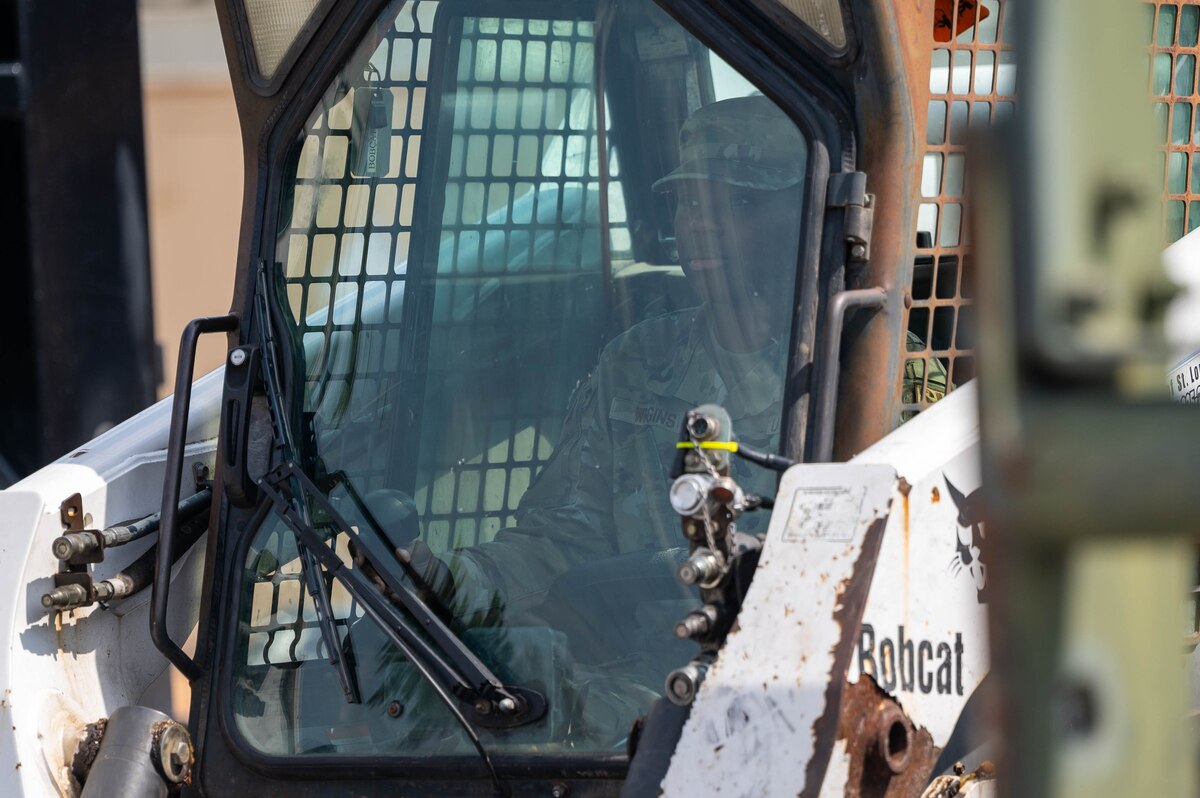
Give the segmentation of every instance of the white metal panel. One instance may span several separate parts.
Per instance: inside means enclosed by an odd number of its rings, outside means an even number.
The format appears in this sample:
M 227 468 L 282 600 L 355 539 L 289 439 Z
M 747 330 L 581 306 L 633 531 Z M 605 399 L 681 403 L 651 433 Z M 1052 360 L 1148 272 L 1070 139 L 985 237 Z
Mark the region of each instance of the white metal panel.
M 15 635 L 27 625 L 16 601 L 2 600 L 0 604 L 0 638 L 4 643 L 0 648 L 0 731 L 0 773 L 12 774 L 19 773 L 23 763 L 17 745 L 17 736 L 32 736 L 35 730 L 18 723 L 16 712 L 33 697 L 22 692 L 14 665 Z M 18 529 L 32 529 L 36 524 L 42 508 L 41 499 L 36 494 L 9 490 L 0 492 L 0 522 Z M 11 564 L 25 562 L 31 537 L 0 534 L 0 567 L 9 568 Z M 11 786 L 5 789 L 6 794 L 17 796 L 53 794 L 54 782 L 39 778 L 35 783 L 40 788 L 28 793 L 22 788 L 27 779 L 5 779 Z M 1 581 L 7 594 L 23 587 L 7 578 Z M 5 577 L 14 576 L 10 570 Z
M 51 543 L 62 531 L 59 505 L 75 492 L 81 495 L 87 527 L 98 528 L 147 515 L 160 509 L 172 399 L 164 400 L 0 493 L 0 636 L 0 690 L 5 691 L 0 730 L 0 767 L 17 776 L 5 783 L 4 795 L 50 796 L 70 788 L 66 769 L 74 747 L 74 735 L 83 724 L 109 715 L 114 708 L 137 702 L 149 684 L 167 669 L 167 663 L 148 638 L 148 591 L 106 611 L 94 606 L 58 616 L 44 612 L 39 598 L 51 588 L 58 563 L 51 553 Z M 219 369 L 194 383 L 185 454 L 184 495 L 190 493 L 190 465 L 197 461 L 212 464 L 223 374 Z M 202 551 L 198 546 L 175 567 L 169 625 L 176 640 L 183 642 L 198 613 Z M 95 579 L 109 578 L 150 547 L 152 538 L 109 550 L 104 562 L 91 567 Z
M 973 380 L 956 389 L 851 460 L 856 463 L 886 463 L 892 465 L 899 475 L 912 484 L 934 471 L 962 452 L 977 448 L 979 439 L 977 381 Z
M 740 628 L 732 633 L 702 686 L 663 785 L 666 796 L 705 795 L 718 783 L 724 796 L 797 795 L 805 788 L 806 767 L 813 755 L 816 735 L 814 725 L 831 711 L 835 727 L 838 708 L 826 706 L 831 672 L 839 683 L 846 664 L 838 651 L 843 635 L 843 596 L 850 585 L 872 528 L 877 537 L 888 510 L 896 475 L 889 466 L 874 464 L 823 464 L 791 468 L 783 477 L 779 496 L 789 500 L 777 503 L 761 561 L 739 617 Z M 867 551 L 866 563 L 873 559 L 874 551 Z M 844 619 L 856 625 L 857 617 Z
M 986 596 L 987 550 L 982 521 L 974 516 L 980 479 L 977 449 L 969 449 L 915 481 L 908 490 L 896 492 L 894 508 L 883 541 L 848 678 L 856 682 L 864 667 L 884 690 L 897 699 L 916 726 L 928 729 L 936 746 L 944 748 L 965 704 L 989 669 Z M 974 523 L 959 523 L 969 517 Z
M 32 491 L 56 496 L 61 493 L 55 504 L 75 492 L 83 492 L 75 480 L 86 477 L 78 469 L 64 470 L 58 466 L 69 465 L 85 469 L 104 479 L 109 475 L 127 470 L 132 460 L 166 449 L 173 399 L 167 397 L 14 485 L 8 489 Z M 186 442 L 192 443 L 214 439 L 218 433 L 219 415 L 218 409 L 223 387 L 223 368 L 219 368 L 193 382 Z
M 850 768 L 845 741 L 826 739 L 828 762 L 812 761 L 822 755 L 817 736 L 836 732 L 813 724 L 832 709 L 826 706 L 829 685 L 860 679 L 860 663 L 874 661 L 876 675 L 918 727 L 927 727 L 939 747 L 945 744 L 963 707 L 986 672 L 988 661 L 986 613 L 982 588 L 986 586 L 985 529 L 976 523 L 974 491 L 979 487 L 977 391 L 969 382 L 845 465 L 797 465 L 783 477 L 763 559 L 739 618 L 739 623 L 701 689 L 663 785 L 666 795 L 708 794 L 719 783 L 722 796 L 798 795 L 810 774 L 824 774 L 820 796 L 843 796 Z M 871 521 L 887 513 L 862 617 L 840 619 L 854 626 L 852 656 L 836 667 L 833 650 L 845 630 L 833 617 Z M 846 527 L 819 523 L 844 511 L 846 502 L 833 497 L 866 487 L 872 497 L 856 515 L 851 540 L 831 541 L 823 530 Z M 887 674 L 879 665 L 890 654 Z M 863 639 L 868 626 L 874 639 Z
M 863 619 L 864 624 L 848 678 L 856 682 L 861 664 L 874 662 L 882 671 L 880 651 L 895 664 L 890 673 L 875 673 L 880 685 L 897 699 L 916 725 L 928 728 L 936 746 L 944 747 L 964 704 L 987 672 L 989 660 L 986 603 L 987 533 L 977 513 L 980 483 L 977 384 L 974 380 L 956 390 L 851 461 L 890 463 L 909 488 L 898 490 Z M 932 681 L 925 672 L 928 663 L 933 668 Z

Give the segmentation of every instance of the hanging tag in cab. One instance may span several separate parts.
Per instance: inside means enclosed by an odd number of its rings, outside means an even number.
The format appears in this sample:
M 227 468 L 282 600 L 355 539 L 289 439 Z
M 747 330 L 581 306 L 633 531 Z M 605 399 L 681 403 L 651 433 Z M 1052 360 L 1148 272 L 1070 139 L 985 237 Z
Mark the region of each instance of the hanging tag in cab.
M 357 88 L 354 93 L 350 148 L 351 152 L 351 174 L 355 177 L 377 177 L 386 175 L 390 168 L 391 128 L 393 97 L 389 90 L 368 86 Z

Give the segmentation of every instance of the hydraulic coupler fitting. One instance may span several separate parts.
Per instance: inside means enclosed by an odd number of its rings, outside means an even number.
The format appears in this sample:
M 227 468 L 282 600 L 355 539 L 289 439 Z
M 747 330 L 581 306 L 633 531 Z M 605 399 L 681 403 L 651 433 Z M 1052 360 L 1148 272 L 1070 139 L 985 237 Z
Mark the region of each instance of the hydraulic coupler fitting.
M 669 497 L 673 509 L 680 515 L 686 517 L 700 517 L 704 515 L 706 508 L 710 509 L 714 507 L 712 493 L 713 481 L 712 477 L 704 474 L 687 473 L 677 478 L 670 488 Z
M 93 583 L 90 593 L 83 584 L 73 583 L 57 587 L 41 597 L 42 604 L 45 609 L 65 611 L 87 606 L 100 602 L 106 602 L 126 597 L 139 589 L 137 583 L 126 574 L 122 572 L 111 579 Z
M 694 660 L 686 665 L 671 672 L 668 676 L 665 683 L 665 695 L 674 704 L 680 706 L 688 706 L 692 703 L 705 676 L 709 667 L 709 663 L 701 660 Z
M 679 578 L 684 584 L 695 585 L 706 589 L 714 587 L 720 582 L 724 575 L 724 571 L 719 556 L 709 549 L 701 547 L 696 549 L 687 560 L 680 565 L 678 572 Z
M 55 539 L 52 545 L 53 554 L 58 560 L 66 561 L 93 555 L 101 550 L 101 540 L 97 533 L 93 531 L 67 533 Z
M 53 588 L 49 593 L 43 595 L 41 599 L 43 607 L 48 610 L 57 609 L 62 610 L 73 609 L 91 603 L 90 597 L 87 589 L 82 584 L 72 583 Z
M 713 604 L 706 604 L 702 607 L 690 613 L 675 626 L 675 633 L 678 639 L 702 638 L 717 629 L 721 622 L 723 614 L 718 606 Z

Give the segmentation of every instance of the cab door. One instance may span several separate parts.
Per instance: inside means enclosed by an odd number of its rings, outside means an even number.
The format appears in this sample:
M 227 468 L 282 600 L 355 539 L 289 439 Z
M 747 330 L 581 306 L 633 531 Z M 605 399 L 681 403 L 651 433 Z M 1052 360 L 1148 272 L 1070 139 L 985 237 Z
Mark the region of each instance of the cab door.
M 814 458 L 818 384 L 824 338 L 827 302 L 845 287 L 850 248 L 845 228 L 855 184 L 855 127 L 846 91 L 854 75 L 832 68 L 861 63 L 852 14 L 842 10 L 841 36 L 824 36 L 769 2 L 714 9 L 676 2 L 397 0 L 393 2 L 225 3 L 219 6 L 246 148 L 246 183 L 235 306 L 244 321 L 231 344 L 247 354 L 227 375 L 219 467 L 223 510 L 209 544 L 192 716 L 200 794 L 488 794 L 496 790 L 581 795 L 619 793 L 634 723 L 661 696 L 663 676 L 693 653 L 671 630 L 696 597 L 674 582 L 671 553 L 683 543 L 665 493 L 680 412 L 707 400 L 727 403 L 748 441 L 800 460 Z M 493 672 L 544 697 L 546 711 L 520 725 L 496 725 L 454 691 L 439 690 L 342 577 L 363 565 L 360 546 L 388 560 L 397 580 L 414 578 L 395 550 L 419 546 L 449 570 L 455 593 L 433 590 L 449 631 Z M 722 258 L 688 257 L 680 226 L 683 183 L 728 178 L 726 163 L 694 171 L 685 133 L 692 120 L 708 118 L 709 132 L 739 135 L 728 108 L 749 108 L 781 129 L 798 166 L 721 183 L 728 212 L 691 225 L 722 241 L 760 221 L 750 203 L 774 191 L 790 191 L 780 224 L 723 252 L 763 253 L 781 265 L 743 282 L 703 282 L 695 274 Z M 773 320 L 751 351 L 738 351 L 713 318 L 750 325 L 754 313 L 727 313 L 739 291 Z M 304 477 L 292 521 L 281 503 L 281 465 Z M 309 526 L 339 560 L 318 565 L 298 536 L 296 523 Z M 701 160 L 742 158 L 735 143 Z

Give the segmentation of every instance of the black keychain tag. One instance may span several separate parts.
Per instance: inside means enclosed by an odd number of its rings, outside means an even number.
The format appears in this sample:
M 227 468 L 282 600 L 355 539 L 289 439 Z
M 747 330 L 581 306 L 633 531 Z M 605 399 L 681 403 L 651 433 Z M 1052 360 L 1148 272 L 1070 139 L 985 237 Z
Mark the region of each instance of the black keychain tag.
M 394 98 L 390 91 L 380 88 L 371 81 L 367 85 L 355 88 L 353 100 L 353 113 L 350 138 L 351 174 L 355 177 L 377 177 L 386 175 L 389 170 L 392 133 L 391 123 Z M 378 74 L 372 67 L 371 73 Z

